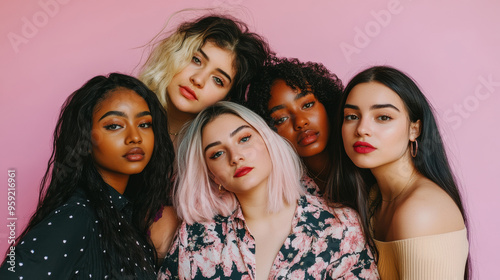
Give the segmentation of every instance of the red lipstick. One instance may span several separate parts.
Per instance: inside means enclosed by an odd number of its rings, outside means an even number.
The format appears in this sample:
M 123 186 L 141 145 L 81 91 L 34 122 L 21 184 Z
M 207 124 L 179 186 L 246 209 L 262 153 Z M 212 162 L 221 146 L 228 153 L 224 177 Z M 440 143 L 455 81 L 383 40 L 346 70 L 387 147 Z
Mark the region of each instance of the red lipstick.
M 141 148 L 137 147 L 129 150 L 123 157 L 130 161 L 139 161 L 143 159 L 145 154 L 143 150 Z
M 357 141 L 353 146 L 355 152 L 363 154 L 369 153 L 377 149 L 370 144 L 366 142 Z
M 316 142 L 319 136 L 319 132 L 312 130 L 307 130 L 305 131 L 300 133 L 298 137 L 298 144 L 302 146 L 306 146 L 312 143 Z
M 190 100 L 198 100 L 196 95 L 194 91 L 190 88 L 187 86 L 180 86 L 180 91 L 181 95 L 182 95 L 186 98 Z
M 254 169 L 251 167 L 241 167 L 239 168 L 235 171 L 235 172 L 233 177 L 237 177 L 235 178 L 241 177 L 247 174 Z

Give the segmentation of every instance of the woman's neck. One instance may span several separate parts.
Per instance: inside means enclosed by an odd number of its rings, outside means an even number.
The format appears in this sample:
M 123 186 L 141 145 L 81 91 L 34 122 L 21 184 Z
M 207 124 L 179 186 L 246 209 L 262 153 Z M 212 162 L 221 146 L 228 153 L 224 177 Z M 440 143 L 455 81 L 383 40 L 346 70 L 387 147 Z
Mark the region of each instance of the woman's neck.
M 309 157 L 303 157 L 302 159 L 307 169 L 307 173 L 315 182 L 323 193 L 325 189 L 331 169 L 331 162 L 330 157 L 326 149 L 320 153 L 316 155 Z
M 267 181 L 264 186 L 248 191 L 244 193 L 239 193 L 235 194 L 238 199 L 240 205 L 242 210 L 243 215 L 246 221 L 250 228 L 254 222 L 261 222 L 266 220 L 270 220 L 274 219 L 279 216 L 286 209 L 293 207 L 294 210 L 298 202 L 295 202 L 288 204 L 284 203 L 284 208 L 276 213 L 269 213 L 268 208 L 268 203 L 269 199 L 267 187 Z
M 188 122 L 192 120 L 196 117 L 196 114 L 189 113 L 183 112 L 179 110 L 170 102 L 169 102 L 166 109 L 167 113 L 168 123 L 168 129 L 170 136 L 171 140 L 176 144 L 176 139 L 184 125 Z
M 418 172 L 415 167 L 409 156 L 403 156 L 402 158 L 390 164 L 371 169 L 372 173 L 376 179 L 378 186 L 382 196 L 382 200 L 387 202 L 391 202 L 407 190 L 407 188 Z

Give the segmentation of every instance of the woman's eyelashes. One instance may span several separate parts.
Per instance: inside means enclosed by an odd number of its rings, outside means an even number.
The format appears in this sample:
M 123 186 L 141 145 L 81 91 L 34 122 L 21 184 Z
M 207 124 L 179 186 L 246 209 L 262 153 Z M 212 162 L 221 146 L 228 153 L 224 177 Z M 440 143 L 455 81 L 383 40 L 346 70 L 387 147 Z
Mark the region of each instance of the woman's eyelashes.
M 215 151 L 217 152 L 213 152 L 209 157 L 211 159 L 216 159 L 220 157 L 223 153 L 223 151 Z
M 305 104 L 303 104 L 305 105 L 301 108 L 306 109 L 313 107 L 315 103 L 315 101 L 310 101 L 312 102 L 308 102 Z
M 104 125 L 104 128 L 107 130 L 117 130 L 121 128 L 123 128 L 123 126 L 115 123 L 110 124 Z
M 201 59 L 199 57 L 195 56 L 193 56 L 192 61 L 194 63 L 198 65 L 202 64 L 201 63 Z
M 104 129 L 112 131 L 118 130 L 122 128 L 126 127 L 126 124 L 119 122 L 108 122 L 103 125 Z M 144 129 L 148 129 L 152 128 L 153 124 L 152 125 L 152 120 L 147 120 L 149 121 L 143 121 L 139 122 L 138 127 Z
M 213 151 L 208 153 L 209 155 L 209 159 L 217 159 L 224 155 L 225 153 L 224 149 L 220 149 L 220 150 Z M 237 138 L 239 139 L 238 142 L 239 144 L 243 144 L 249 142 L 252 136 L 251 134 L 242 134 L 244 135 Z
M 377 117 L 378 120 L 383 121 L 383 122 L 388 121 L 392 119 L 393 118 L 388 115 L 384 114 L 385 115 L 381 115 Z
M 374 119 L 379 120 L 377 121 L 385 122 L 389 121 L 393 119 L 389 114 L 381 113 L 383 114 L 379 114 L 375 115 Z M 360 119 L 360 117 L 356 114 L 350 112 L 344 114 L 344 121 L 354 121 Z
M 139 123 L 139 127 L 144 128 L 152 128 L 152 123 L 151 121 L 149 122 L 144 122 L 140 124 Z
M 273 124 L 276 125 L 280 125 L 285 122 L 288 118 L 286 115 L 285 117 L 273 118 Z
M 239 142 L 244 143 L 249 141 L 251 137 L 251 135 L 249 134 L 240 138 Z
M 358 118 L 358 116 L 354 114 L 345 114 L 344 116 L 344 120 L 346 121 L 350 121 L 357 120 Z
M 216 84 L 217 85 L 221 87 L 225 86 L 224 85 L 224 83 L 222 79 L 216 76 L 214 76 L 213 79 Z
M 225 86 L 225 83 L 223 79 L 217 76 L 213 76 L 212 79 L 216 85 L 216 86 L 223 87 Z M 202 65 L 202 58 L 196 55 L 192 57 L 192 62 L 197 65 L 200 66 Z

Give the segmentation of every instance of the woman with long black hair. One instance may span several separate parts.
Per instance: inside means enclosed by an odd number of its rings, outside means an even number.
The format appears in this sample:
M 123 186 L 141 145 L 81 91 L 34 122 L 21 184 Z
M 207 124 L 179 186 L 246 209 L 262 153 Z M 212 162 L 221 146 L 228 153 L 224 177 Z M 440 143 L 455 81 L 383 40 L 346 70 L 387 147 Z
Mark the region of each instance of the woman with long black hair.
M 334 134 L 339 142 L 335 165 L 338 171 L 335 183 L 334 200 L 349 200 L 350 191 L 355 190 L 356 195 L 350 199 L 356 202 L 364 226 L 371 234 L 371 243 L 378 251 L 378 269 L 382 279 L 469 279 L 467 223 L 467 218 L 458 187 L 447 159 L 445 149 L 430 104 L 412 79 L 401 71 L 390 67 L 377 66 L 365 70 L 355 76 L 346 87 L 342 98 L 337 127 Z
M 41 186 L 39 202 L 36 211 L 15 244 L 15 265 L 13 270 L 5 260 L 0 271 L 0 278 L 5 279 L 154 279 L 156 275 L 155 262 L 156 254 L 148 235 L 148 231 L 161 205 L 169 201 L 170 179 L 174 155 L 172 143 L 167 130 L 167 119 L 163 108 L 153 92 L 137 79 L 129 76 L 114 73 L 107 76 L 95 76 L 69 97 L 63 106 L 54 134 L 53 151 Z

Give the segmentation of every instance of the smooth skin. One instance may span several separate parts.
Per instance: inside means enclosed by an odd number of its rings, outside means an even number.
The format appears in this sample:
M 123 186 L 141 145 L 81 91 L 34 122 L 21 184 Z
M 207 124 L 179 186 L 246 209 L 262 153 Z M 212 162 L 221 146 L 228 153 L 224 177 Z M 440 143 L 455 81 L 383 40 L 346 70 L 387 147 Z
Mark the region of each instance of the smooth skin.
M 344 110 L 344 120 L 342 128 L 342 135 L 346 152 L 357 167 L 364 168 L 369 168 L 377 181 L 378 187 L 382 195 L 382 204 L 375 214 L 374 219 L 374 239 L 385 242 L 458 231 L 464 228 L 464 222 L 460 211 L 450 196 L 434 183 L 416 171 L 411 158 L 409 142 L 414 140 L 420 135 L 421 121 L 410 122 L 408 113 L 400 97 L 393 91 L 381 83 L 375 82 L 357 84 L 349 93 Z M 371 153 L 358 153 L 354 147 L 357 141 L 369 143 L 375 148 Z
M 272 166 L 268 150 L 260 134 L 240 117 L 230 114 L 223 114 L 206 125 L 202 135 L 202 142 L 208 169 L 210 170 L 212 178 L 217 184 L 221 184 L 226 190 L 234 193 L 238 199 L 246 222 L 256 242 L 256 279 L 262 280 L 267 279 L 278 252 L 291 231 L 292 221 L 297 204 L 288 204 L 279 212 L 270 214 L 267 210 L 268 200 L 267 182 Z M 251 171 L 242 176 L 237 176 L 239 170 L 246 167 L 251 168 Z
M 130 175 L 142 172 L 151 158 L 154 147 L 154 135 L 152 127 L 152 117 L 147 104 L 145 100 L 136 93 L 130 89 L 118 88 L 110 93 L 107 97 L 96 106 L 93 113 L 92 140 L 92 153 L 96 166 L 104 181 L 115 189 L 120 193 L 123 194 L 129 179 Z
M 320 189 L 324 190 L 328 176 L 330 161 L 328 153 L 326 149 L 330 135 L 330 125 L 325 107 L 312 93 L 303 94 L 299 89 L 295 90 L 287 85 L 285 81 L 279 79 L 274 82 L 270 92 L 271 97 L 268 104 L 268 108 L 274 121 L 274 125 L 279 135 L 288 140 L 294 147 L 306 166 L 310 174 L 315 180 Z
M 181 129 L 185 123 L 195 118 L 197 114 L 205 108 L 219 101 L 224 99 L 233 85 L 236 72 L 233 66 L 234 62 L 234 53 L 228 50 L 220 48 L 212 42 L 208 41 L 193 55 L 192 59 L 187 66 L 174 76 L 167 89 L 167 112 L 170 136 L 176 150 L 177 147 L 177 134 Z M 151 238 L 156 248 L 159 261 L 163 258 L 169 249 L 179 223 L 175 210 L 170 206 L 165 206 L 161 218 L 152 225 L 151 230 Z
M 167 111 L 169 123 L 169 131 L 177 134 L 185 123 L 193 119 L 201 111 L 205 108 L 225 98 L 233 84 L 236 71 L 233 66 L 234 62 L 234 54 L 230 51 L 219 47 L 212 42 L 208 41 L 194 54 L 190 63 L 172 78 L 172 80 L 167 88 Z

